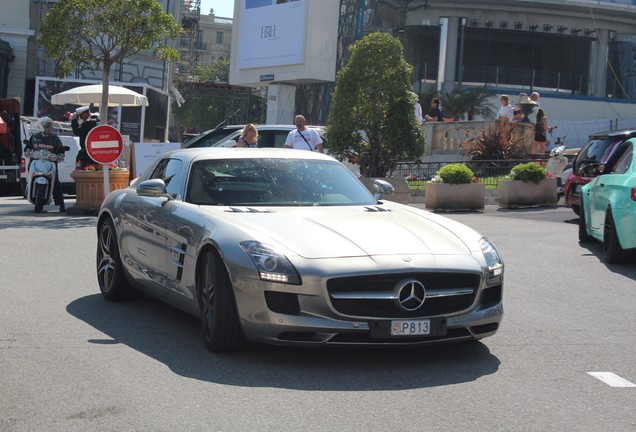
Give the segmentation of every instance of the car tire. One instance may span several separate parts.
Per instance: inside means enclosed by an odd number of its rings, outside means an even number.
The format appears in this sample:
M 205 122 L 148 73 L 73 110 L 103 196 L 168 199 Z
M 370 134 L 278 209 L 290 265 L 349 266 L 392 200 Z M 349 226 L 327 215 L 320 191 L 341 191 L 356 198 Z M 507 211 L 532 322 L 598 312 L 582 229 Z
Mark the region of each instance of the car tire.
M 144 293 L 131 285 L 127 279 L 124 272 L 118 247 L 115 229 L 112 220 L 107 219 L 98 227 L 98 240 L 96 258 L 97 274 L 98 282 L 102 295 L 108 300 L 120 300 L 137 299 L 143 297 Z
M 35 198 L 34 202 L 35 208 L 35 213 L 41 213 L 45 202 L 46 196 L 46 191 L 47 185 L 38 183 L 34 185 L 36 186 L 35 193 Z
M 230 352 L 243 350 L 247 346 L 238 317 L 235 297 L 230 279 L 221 257 L 213 249 L 206 251 L 201 262 L 200 271 L 198 279 L 199 285 L 199 297 L 201 312 L 202 329 L 206 348 L 213 352 Z
M 607 208 L 603 232 L 603 246 L 605 259 L 609 263 L 625 263 L 628 258 L 628 253 L 621 247 L 615 227 L 613 215 L 610 207 Z
M 573 210 L 575 214 L 580 216 L 580 206 L 578 205 L 571 205 L 571 209 Z
M 576 213 L 579 214 L 579 225 L 578 234 L 579 242 L 584 243 L 588 243 L 594 241 L 594 238 L 588 234 L 586 226 L 585 213 L 583 205 L 581 205 L 580 210 L 581 211 Z

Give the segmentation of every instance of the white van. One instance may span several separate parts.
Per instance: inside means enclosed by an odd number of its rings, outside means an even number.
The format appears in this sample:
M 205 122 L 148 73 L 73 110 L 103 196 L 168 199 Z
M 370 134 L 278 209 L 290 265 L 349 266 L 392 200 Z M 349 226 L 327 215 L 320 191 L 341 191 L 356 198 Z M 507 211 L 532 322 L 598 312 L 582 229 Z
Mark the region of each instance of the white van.
M 53 133 L 57 134 L 64 146 L 68 146 L 70 150 L 65 152 L 65 158 L 63 162 L 58 163 L 59 177 L 64 193 L 71 195 L 75 195 L 75 183 L 70 174 L 74 171 L 76 158 L 80 148 L 79 137 L 74 136 L 69 123 L 57 122 L 53 121 Z M 36 118 L 30 117 L 22 117 L 22 136 L 23 140 L 28 140 L 32 134 L 36 133 L 42 130 Z M 23 156 L 21 160 L 20 179 L 21 189 L 24 197 L 26 198 L 26 181 L 27 175 L 26 168 L 29 162 Z M 22 143 L 22 153 L 24 156 L 24 143 Z

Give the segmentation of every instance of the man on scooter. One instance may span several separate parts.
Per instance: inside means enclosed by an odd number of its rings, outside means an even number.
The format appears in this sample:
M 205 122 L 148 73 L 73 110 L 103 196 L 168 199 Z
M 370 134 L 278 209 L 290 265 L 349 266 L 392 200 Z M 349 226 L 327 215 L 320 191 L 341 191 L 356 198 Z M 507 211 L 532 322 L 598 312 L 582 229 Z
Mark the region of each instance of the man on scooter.
M 47 150 L 52 153 L 63 155 L 65 151 L 62 143 L 58 136 L 52 132 L 52 128 L 53 122 L 51 118 L 47 117 L 43 117 L 38 120 L 39 125 L 43 128 L 43 132 L 38 132 L 32 135 L 30 139 L 25 142 L 25 150 L 32 150 L 34 151 Z M 59 179 L 57 167 L 57 161 L 56 164 L 56 173 L 52 192 L 55 205 L 59 205 L 59 212 L 66 212 L 63 196 L 63 191 Z M 29 165 L 30 167 L 31 162 L 30 160 Z

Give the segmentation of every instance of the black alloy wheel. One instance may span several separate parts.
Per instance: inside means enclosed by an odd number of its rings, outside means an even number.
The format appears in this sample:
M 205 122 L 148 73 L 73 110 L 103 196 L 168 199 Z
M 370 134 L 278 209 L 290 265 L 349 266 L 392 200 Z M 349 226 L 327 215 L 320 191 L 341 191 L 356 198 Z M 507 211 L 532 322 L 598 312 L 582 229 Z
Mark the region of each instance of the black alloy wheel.
M 624 263 L 627 261 L 629 254 L 622 248 L 617 234 L 611 207 L 608 207 L 606 213 L 605 221 L 603 231 L 603 246 L 605 258 L 608 263 Z
M 144 294 L 132 286 L 128 281 L 124 273 L 119 252 L 114 224 L 111 219 L 107 219 L 99 226 L 98 233 L 98 240 L 96 257 L 97 275 L 100 290 L 103 296 L 109 300 L 120 300 L 141 298 Z
M 230 352 L 243 350 L 247 345 L 239 322 L 234 291 L 229 276 L 222 260 L 218 253 L 213 250 L 207 250 L 202 258 L 200 273 L 198 279 L 199 283 L 199 298 L 201 310 L 202 331 L 207 349 L 213 352 Z

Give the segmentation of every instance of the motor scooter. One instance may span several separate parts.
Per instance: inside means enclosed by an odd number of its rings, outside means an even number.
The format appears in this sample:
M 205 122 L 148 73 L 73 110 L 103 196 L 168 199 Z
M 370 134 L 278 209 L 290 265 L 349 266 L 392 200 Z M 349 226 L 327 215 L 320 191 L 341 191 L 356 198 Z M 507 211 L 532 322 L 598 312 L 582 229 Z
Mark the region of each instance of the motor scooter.
M 557 198 L 560 199 L 564 194 L 565 181 L 571 169 L 565 169 L 568 167 L 569 161 L 564 155 L 564 151 L 566 150 L 566 137 L 557 137 L 555 141 L 554 147 L 550 152 L 550 157 L 546 163 L 546 172 L 557 179 Z
M 51 203 L 53 189 L 56 176 L 56 163 L 64 160 L 63 154 L 56 154 L 46 150 L 26 150 L 25 155 L 30 161 L 28 166 L 27 183 L 27 189 L 26 193 L 28 201 L 34 204 L 36 213 L 42 212 L 43 206 Z M 68 151 L 69 147 L 65 146 L 63 150 Z

